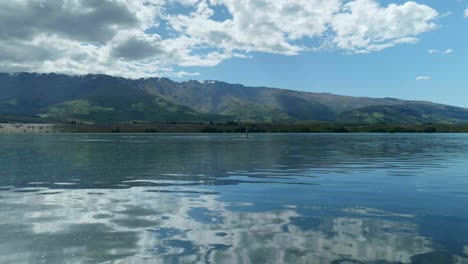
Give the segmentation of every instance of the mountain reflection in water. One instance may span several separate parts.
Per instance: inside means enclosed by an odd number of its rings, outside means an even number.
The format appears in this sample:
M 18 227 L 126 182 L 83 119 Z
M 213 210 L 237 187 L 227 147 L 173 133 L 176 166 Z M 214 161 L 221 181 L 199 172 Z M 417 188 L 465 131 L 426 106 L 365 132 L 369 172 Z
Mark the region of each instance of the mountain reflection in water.
M 0 263 L 7 263 L 468 263 L 468 231 L 467 222 L 468 181 L 466 159 L 468 152 L 468 136 L 459 135 L 256 135 L 248 140 L 236 136 L 164 135 L 1 135 L 0 164 Z

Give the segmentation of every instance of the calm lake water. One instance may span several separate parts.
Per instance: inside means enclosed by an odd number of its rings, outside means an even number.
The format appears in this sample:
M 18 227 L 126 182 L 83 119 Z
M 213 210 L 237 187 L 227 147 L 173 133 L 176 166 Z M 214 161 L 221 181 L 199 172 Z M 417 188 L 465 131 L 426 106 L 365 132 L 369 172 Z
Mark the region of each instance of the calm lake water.
M 169 135 L 93 134 L 48 134 L 44 135 L 0 135 L 0 263 L 335 263 L 468 263 L 468 135 L 440 134 L 260 134 L 247 139 L 239 135 L 173 134 Z

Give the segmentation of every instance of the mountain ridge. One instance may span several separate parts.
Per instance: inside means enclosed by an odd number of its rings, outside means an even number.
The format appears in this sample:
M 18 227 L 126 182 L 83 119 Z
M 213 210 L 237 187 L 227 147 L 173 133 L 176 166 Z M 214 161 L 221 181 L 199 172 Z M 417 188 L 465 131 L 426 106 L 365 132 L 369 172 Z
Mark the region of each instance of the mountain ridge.
M 177 82 L 165 77 L 130 79 L 102 74 L 91 74 L 75 76 L 52 73 L 0 73 L 0 116 L 34 116 L 43 121 L 65 122 L 76 121 L 95 123 L 154 122 L 225 122 L 230 121 L 254 123 L 289 123 L 309 121 L 313 122 L 366 123 L 437 123 L 460 124 L 468 123 L 468 109 L 425 101 L 407 100 L 392 98 L 378 98 L 345 96 L 328 93 L 307 92 L 267 87 L 252 87 L 213 80 L 201 81 L 192 80 Z

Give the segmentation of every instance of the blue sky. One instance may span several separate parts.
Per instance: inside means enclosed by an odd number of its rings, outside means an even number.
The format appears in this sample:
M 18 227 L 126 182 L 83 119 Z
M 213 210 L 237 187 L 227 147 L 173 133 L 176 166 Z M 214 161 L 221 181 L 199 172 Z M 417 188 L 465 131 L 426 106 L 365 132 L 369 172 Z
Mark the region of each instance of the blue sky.
M 468 0 L 421 0 L 417 1 L 379 0 L 161 0 L 8 0 L 0 3 L 0 72 L 53 72 L 71 74 L 100 73 L 131 78 L 152 77 L 167 77 L 180 81 L 192 79 L 201 80 L 217 80 L 253 86 L 264 86 L 357 96 L 384 97 L 434 101 L 468 108 L 468 48 Z
M 341 51 L 306 52 L 293 56 L 288 56 L 254 52 L 251 59 L 233 59 L 227 60 L 214 67 L 200 67 L 195 69 L 201 75 L 181 78 L 181 80 L 192 79 L 210 79 L 255 86 L 265 86 L 307 91 L 332 93 L 355 96 L 382 97 L 392 97 L 405 99 L 426 100 L 464 107 L 468 107 L 468 18 L 464 17 L 463 11 L 468 5 L 468 1 L 442 1 L 417 1 L 432 7 L 445 16 L 437 20 L 439 28 L 435 30 L 421 34 L 419 42 L 415 44 L 405 44 L 368 54 L 351 54 Z M 417 76 L 429 76 L 431 80 L 421 81 L 416 81 Z M 381 1 L 382 4 L 395 3 L 402 3 L 406 1 Z M 446 49 L 452 49 L 454 53 L 443 55 Z M 427 51 L 437 49 L 439 53 L 432 54 Z

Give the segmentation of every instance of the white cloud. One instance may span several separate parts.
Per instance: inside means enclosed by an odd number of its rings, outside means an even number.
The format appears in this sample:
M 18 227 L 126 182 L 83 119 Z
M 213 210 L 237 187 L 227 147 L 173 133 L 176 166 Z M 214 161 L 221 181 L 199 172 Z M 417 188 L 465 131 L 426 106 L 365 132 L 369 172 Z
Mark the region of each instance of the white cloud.
M 452 49 L 448 49 L 444 51 L 444 53 L 445 55 L 453 53 L 455 51 Z
M 428 50 L 428 53 L 433 54 L 437 54 L 442 53 L 443 55 L 447 55 L 453 53 L 454 51 L 455 50 L 448 48 L 450 49 L 447 49 L 443 51 L 438 50 L 436 49 L 432 49 Z
M 427 76 L 418 76 L 416 79 L 416 81 L 426 81 L 432 79 L 431 77 Z
M 332 49 L 353 53 L 365 53 L 377 51 L 400 44 L 416 43 L 420 34 L 438 28 L 434 21 L 438 16 L 438 12 L 428 6 L 412 2 L 382 6 L 375 0 L 295 0 L 285 1 L 263 0 L 100 0 L 13 0 L 0 2 L 0 71 L 34 71 L 45 72 L 52 71 L 76 74 L 103 73 L 132 77 L 151 76 L 177 76 L 197 73 L 174 70 L 174 67 L 213 66 L 233 57 L 249 58 L 248 52 L 261 52 L 288 55 L 296 55 L 302 52 Z M 221 8 L 225 11 L 224 15 L 217 14 Z
M 377 2 L 370 0 L 357 0 L 346 3 L 342 8 L 341 12 L 332 17 L 332 28 L 335 33 L 333 40 L 337 47 L 356 52 L 368 52 L 381 50 L 402 43 L 415 43 L 418 39 L 414 36 L 434 29 L 438 26 L 432 22 L 438 15 L 438 12 L 427 6 L 418 4 L 414 2 L 407 2 L 402 5 L 391 4 L 387 7 L 380 6 Z
M 468 18 L 468 8 L 466 8 L 464 12 L 464 17 L 467 18 Z

